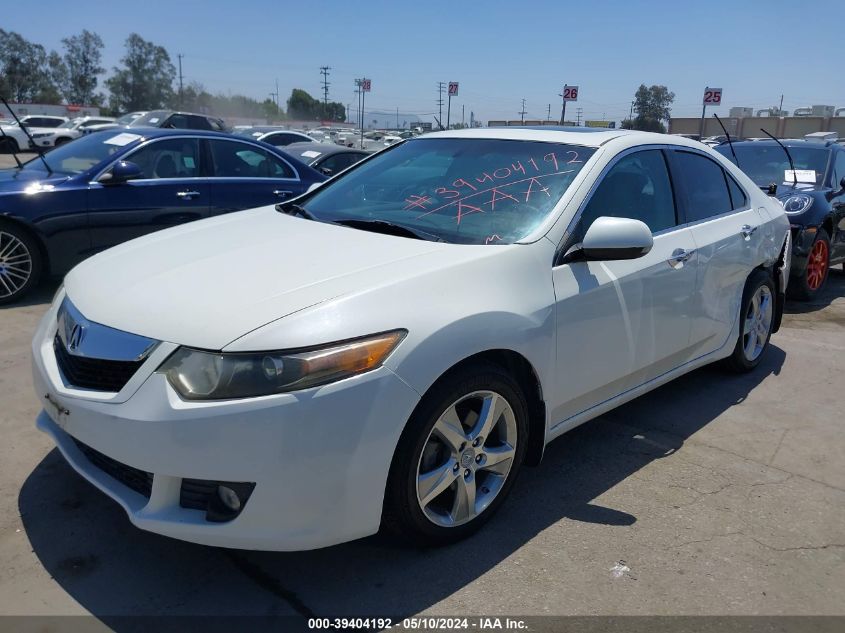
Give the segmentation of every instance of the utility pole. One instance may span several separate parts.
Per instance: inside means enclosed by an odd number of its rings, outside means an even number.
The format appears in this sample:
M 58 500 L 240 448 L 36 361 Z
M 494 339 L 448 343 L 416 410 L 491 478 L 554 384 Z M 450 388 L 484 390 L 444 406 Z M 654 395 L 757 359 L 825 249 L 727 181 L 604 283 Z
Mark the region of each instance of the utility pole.
M 583 109 L 579 106 L 576 110 L 577 120 L 576 125 L 579 126 L 581 125 L 581 118 Z
M 179 103 L 180 109 L 183 105 L 183 85 L 182 62 L 183 54 L 180 53 L 176 56 L 178 57 L 179 79 Z
M 565 125 L 565 119 L 566 101 L 563 97 L 565 96 L 561 93 L 557 94 L 562 98 L 562 108 L 560 122 L 559 124 L 562 126 Z M 568 86 L 564 85 L 564 90 Z
M 520 112 L 517 113 L 521 115 L 521 122 L 524 126 L 525 114 L 526 114 L 525 107 L 526 100 L 524 97 L 522 100 L 522 108 Z
M 548 104 L 548 107 L 547 120 L 550 120 L 551 104 Z
M 784 95 L 782 94 L 780 98 L 779 113 L 779 117 L 780 115 L 780 114 L 783 110 L 782 106 L 783 104 Z
M 439 112 L 438 123 L 441 129 L 443 129 L 442 123 L 439 122 L 442 121 L 442 112 L 443 100 L 442 95 L 445 88 L 445 82 L 438 82 L 438 99 L 437 104 L 439 108 Z
M 632 101 L 631 104 L 629 115 L 629 120 L 632 121 L 633 119 L 633 111 L 635 103 L 635 101 Z
M 399 127 L 399 109 L 397 106 L 396 111 L 396 128 L 398 131 Z
M 463 129 L 465 126 L 465 106 L 466 105 L 462 104 L 462 116 L 461 123 Z
M 326 66 L 320 66 L 320 72 L 323 76 L 324 107 L 324 114 L 327 109 L 328 99 L 328 91 L 329 85 L 328 78 L 330 67 Z

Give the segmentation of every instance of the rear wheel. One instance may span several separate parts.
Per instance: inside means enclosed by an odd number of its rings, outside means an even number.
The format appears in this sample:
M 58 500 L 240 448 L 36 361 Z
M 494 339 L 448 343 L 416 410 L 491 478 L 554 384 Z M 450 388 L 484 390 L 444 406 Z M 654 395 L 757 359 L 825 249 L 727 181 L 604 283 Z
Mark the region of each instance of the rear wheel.
M 16 225 L 0 222 L 0 304 L 10 303 L 19 299 L 27 293 L 37 284 L 41 269 L 41 258 L 38 246 L 28 233 Z
M 495 365 L 479 364 L 464 368 L 440 381 L 426 394 L 406 426 L 393 459 L 386 492 L 383 526 L 395 536 L 422 544 L 445 544 L 460 540 L 475 532 L 490 518 L 509 492 L 523 460 L 527 442 L 528 407 L 519 385 L 507 372 Z
M 54 147 L 58 147 L 70 141 L 72 139 L 64 137 L 60 137 L 62 138 L 57 138 L 54 144 Z
M 2 148 L 2 151 L 6 153 L 17 153 L 20 151 L 18 143 L 15 139 L 10 137 L 0 138 L 0 148 Z
M 814 299 L 826 282 L 829 271 L 830 247 L 830 239 L 825 229 L 819 228 L 807 259 L 804 274 L 789 285 L 790 295 L 799 300 L 807 301 Z
M 740 316 L 740 332 L 733 353 L 724 361 L 725 367 L 736 372 L 749 372 L 760 363 L 769 343 L 774 320 L 775 302 L 775 289 L 771 276 L 763 270 L 757 270 L 748 278 L 743 294 Z

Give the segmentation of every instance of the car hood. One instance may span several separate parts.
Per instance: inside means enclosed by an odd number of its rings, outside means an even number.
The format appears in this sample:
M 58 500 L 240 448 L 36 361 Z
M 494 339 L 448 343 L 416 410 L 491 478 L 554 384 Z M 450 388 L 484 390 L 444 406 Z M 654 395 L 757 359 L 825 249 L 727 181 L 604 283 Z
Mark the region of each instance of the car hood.
M 14 168 L 0 170 L 0 194 L 5 193 L 34 192 L 56 186 L 68 180 L 69 176 L 56 174 L 50 175 L 43 171 L 29 169 L 23 170 Z
M 156 339 L 199 348 L 219 350 L 241 336 L 275 320 L 329 300 L 414 276 L 423 270 L 451 264 L 485 250 L 374 233 L 284 215 L 270 206 L 223 216 L 170 229 L 122 244 L 82 262 L 68 274 L 64 283 L 69 298 L 87 319 L 118 329 Z

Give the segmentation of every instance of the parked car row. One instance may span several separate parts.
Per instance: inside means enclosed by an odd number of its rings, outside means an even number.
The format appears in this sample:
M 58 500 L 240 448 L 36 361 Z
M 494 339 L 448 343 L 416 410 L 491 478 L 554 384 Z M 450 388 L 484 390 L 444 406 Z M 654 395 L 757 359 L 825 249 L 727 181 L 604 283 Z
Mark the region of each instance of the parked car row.
M 170 226 L 243 209 L 274 203 L 298 196 L 315 183 L 323 181 L 326 176 L 269 144 L 221 132 L 143 128 L 125 128 L 88 135 L 60 146 L 25 163 L 21 168 L 0 170 L 0 304 L 18 300 L 33 288 L 42 274 L 60 276 L 84 258 L 119 243 Z

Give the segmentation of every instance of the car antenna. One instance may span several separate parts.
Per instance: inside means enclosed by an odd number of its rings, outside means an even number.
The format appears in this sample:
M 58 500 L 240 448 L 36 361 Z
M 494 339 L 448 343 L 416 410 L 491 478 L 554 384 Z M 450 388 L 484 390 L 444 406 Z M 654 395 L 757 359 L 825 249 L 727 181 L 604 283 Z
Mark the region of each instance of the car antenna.
M 725 135 L 735 162 L 738 168 L 739 166 L 739 162 L 736 154 L 733 147 L 732 142 L 730 135 L 727 131 L 721 120 L 715 112 L 713 115 L 716 119 L 723 131 Z
M 763 128 L 760 128 L 761 131 L 768 136 L 773 140 L 783 149 L 787 156 L 789 162 L 793 177 L 793 186 L 797 188 L 798 181 L 797 180 L 797 175 L 794 167 L 794 163 L 790 153 L 786 147 L 780 141 L 767 131 Z
M 45 166 L 49 174 L 52 174 L 53 172 L 43 155 L 43 153 L 39 152 L 32 137 L 29 132 L 9 105 L 4 97 L 0 97 L 0 100 L 6 108 L 10 112 L 29 140 L 32 147 L 35 147 L 38 155 Z

